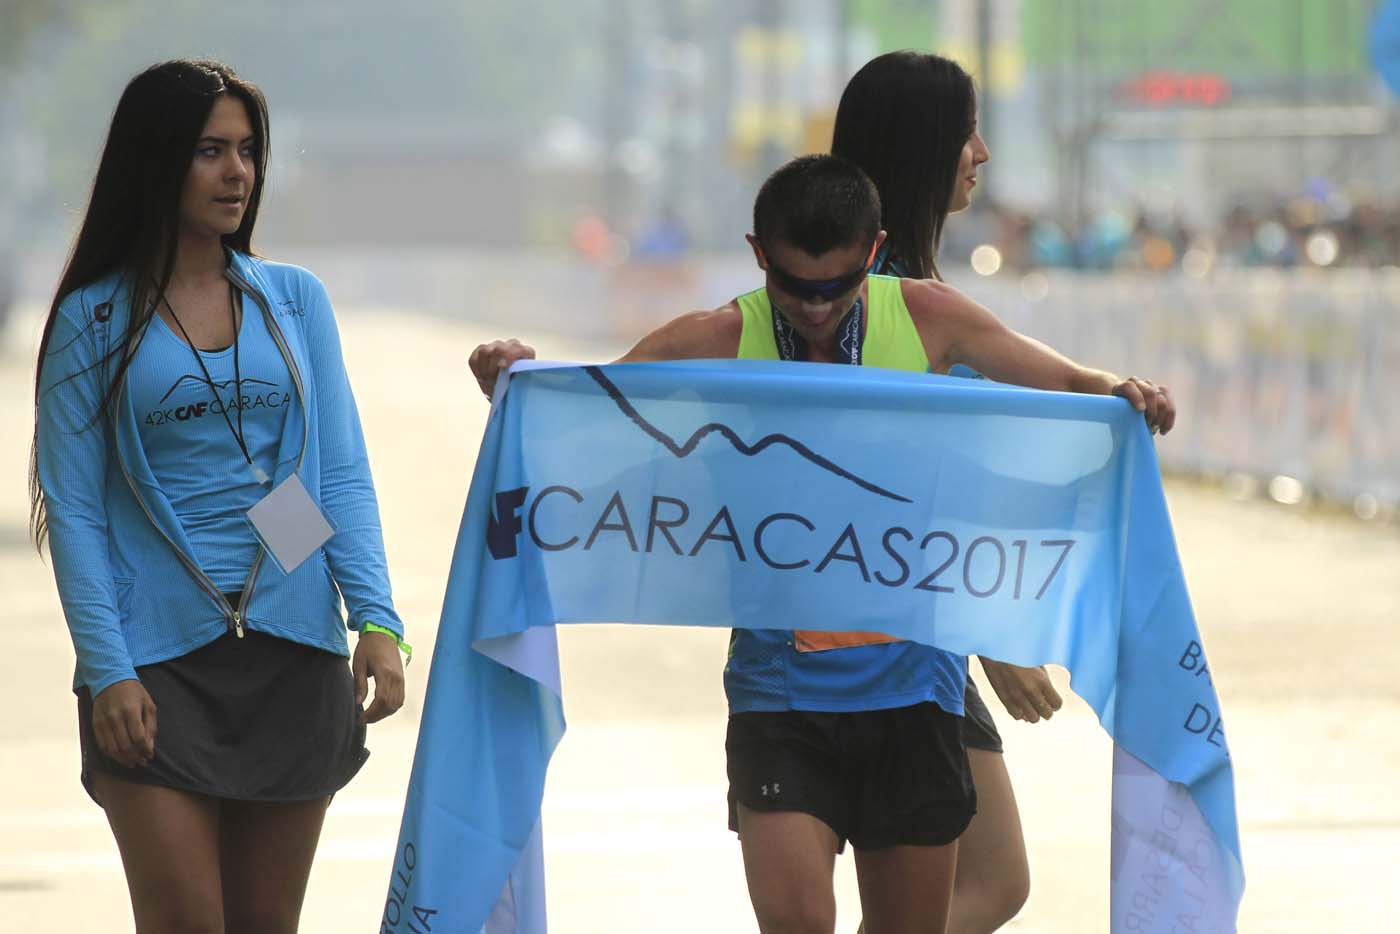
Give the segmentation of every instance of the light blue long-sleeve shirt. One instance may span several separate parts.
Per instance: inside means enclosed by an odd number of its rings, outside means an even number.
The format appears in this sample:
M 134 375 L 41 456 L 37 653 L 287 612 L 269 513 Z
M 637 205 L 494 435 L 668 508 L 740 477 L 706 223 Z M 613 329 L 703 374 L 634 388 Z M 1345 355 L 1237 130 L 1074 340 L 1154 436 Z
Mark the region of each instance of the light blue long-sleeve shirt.
M 125 333 L 130 310 L 125 288 L 115 275 L 81 288 L 64 299 L 55 318 L 39 381 L 37 455 L 48 516 L 50 551 L 61 600 L 77 656 L 76 685 L 85 685 L 95 694 L 118 681 L 137 677 L 135 667 L 179 656 L 214 640 L 237 622 L 250 628 L 347 656 L 342 596 L 352 629 L 371 621 L 402 636 L 403 626 L 392 603 L 377 506 L 359 418 L 342 359 L 338 332 L 325 286 L 306 270 L 231 252 L 226 275 L 262 317 L 285 362 L 295 390 L 276 450 L 273 485 L 295 472 L 338 531 L 318 552 L 285 575 L 258 550 L 242 586 L 241 604 L 232 607 L 199 564 L 169 496 L 157 480 L 143 446 L 133 397 L 123 383 L 105 414 L 101 405 L 121 357 L 112 354 Z M 245 472 L 246 464 L 231 462 L 198 468 Z
M 258 480 L 255 469 L 270 477 L 275 467 L 288 409 L 298 401 L 289 370 L 254 300 L 245 296 L 238 341 L 220 350 L 195 353 L 188 341 L 158 316 L 153 318 L 137 355 L 133 358 L 126 380 L 146 456 L 160 487 L 169 499 L 192 546 L 192 558 L 222 592 L 239 591 L 260 545 L 246 514 L 270 489 Z

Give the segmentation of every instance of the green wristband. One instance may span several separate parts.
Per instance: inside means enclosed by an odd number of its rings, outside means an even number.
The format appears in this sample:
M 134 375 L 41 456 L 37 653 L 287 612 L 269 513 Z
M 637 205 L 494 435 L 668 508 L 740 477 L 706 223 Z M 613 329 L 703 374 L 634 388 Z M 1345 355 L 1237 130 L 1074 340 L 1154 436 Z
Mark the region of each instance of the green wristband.
M 405 642 L 395 633 L 391 630 L 387 628 L 373 623 L 367 622 L 362 624 L 360 633 L 375 632 L 387 635 L 394 640 L 397 646 L 405 654 L 405 663 L 410 662 L 413 654 L 412 646 Z

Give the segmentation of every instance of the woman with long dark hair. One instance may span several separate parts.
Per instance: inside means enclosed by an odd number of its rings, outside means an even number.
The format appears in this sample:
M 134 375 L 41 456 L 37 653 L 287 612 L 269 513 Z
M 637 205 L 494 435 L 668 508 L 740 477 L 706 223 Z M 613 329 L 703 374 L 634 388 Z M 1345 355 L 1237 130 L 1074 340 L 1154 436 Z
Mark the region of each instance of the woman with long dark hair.
M 403 703 L 402 624 L 392 604 L 373 485 L 330 303 L 322 284 L 307 271 L 255 257 L 251 246 L 268 160 L 268 111 L 260 90 L 217 62 L 182 60 L 155 65 L 130 80 L 117 105 L 86 213 L 45 324 L 36 375 L 36 426 L 30 476 L 31 531 L 37 545 L 47 544 L 77 659 L 75 678 L 84 787 L 104 809 L 122 856 L 138 931 L 295 931 L 327 803 L 365 761 L 365 725 L 393 713 Z M 342 600 L 358 639 L 350 665 Z M 372 678 L 374 701 L 362 710 Z
M 955 62 L 934 54 L 900 50 L 868 61 L 849 81 L 840 101 L 833 134 L 832 153 L 849 159 L 863 169 L 878 188 L 887 238 L 877 256 L 874 272 L 910 278 L 941 278 L 935 259 L 947 215 L 969 207 L 978 169 L 991 155 L 978 130 L 973 79 Z M 1019 815 L 996 726 L 970 677 L 966 688 L 963 733 L 977 795 L 977 813 L 960 838 L 948 930 L 955 933 L 993 931 L 1016 915 L 1029 895 L 1029 872 Z M 1062 702 L 1043 668 L 1027 669 L 983 658 L 983 670 L 1011 716 L 1031 722 L 1049 718 Z M 977 375 L 962 368 L 956 375 Z

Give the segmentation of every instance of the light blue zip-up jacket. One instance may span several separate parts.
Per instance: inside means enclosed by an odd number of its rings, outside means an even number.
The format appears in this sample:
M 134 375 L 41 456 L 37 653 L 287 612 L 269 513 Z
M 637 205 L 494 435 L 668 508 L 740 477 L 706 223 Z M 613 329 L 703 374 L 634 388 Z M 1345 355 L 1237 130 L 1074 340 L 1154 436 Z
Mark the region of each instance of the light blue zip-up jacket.
M 115 275 L 74 291 L 60 305 L 43 364 L 38 396 L 38 471 L 46 502 L 51 560 L 78 661 L 74 686 L 86 685 L 95 695 L 117 681 L 138 677 L 134 668 L 184 655 L 232 629 L 248 628 L 348 656 L 342 595 L 352 630 L 370 621 L 403 636 L 403 626 L 392 603 L 378 512 L 361 426 L 342 358 L 338 331 L 324 285 L 307 270 L 231 252 L 226 277 L 258 306 L 288 366 L 299 404 L 289 406 L 272 483 L 295 473 L 338 530 L 322 549 L 286 575 L 259 549 L 245 581 L 240 606 L 231 606 L 191 557 L 193 549 L 146 459 L 129 393 L 119 386 L 109 417 L 99 414 L 120 355 L 108 357 L 126 331 L 130 300 Z M 226 471 L 245 469 L 242 464 L 192 464 L 190 469 Z

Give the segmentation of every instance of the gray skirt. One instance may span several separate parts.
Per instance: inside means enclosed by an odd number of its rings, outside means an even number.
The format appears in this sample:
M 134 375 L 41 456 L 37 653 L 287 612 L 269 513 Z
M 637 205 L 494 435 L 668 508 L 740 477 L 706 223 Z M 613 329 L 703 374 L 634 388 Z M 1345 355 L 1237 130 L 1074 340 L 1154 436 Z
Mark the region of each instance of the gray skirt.
M 83 785 L 96 802 L 91 776 L 95 770 L 129 781 L 168 787 L 217 798 L 273 802 L 306 801 L 330 796 L 350 781 L 368 757 L 350 666 L 343 656 L 247 629 L 243 640 L 230 631 L 213 642 L 178 658 L 137 668 L 138 677 L 158 708 L 155 756 L 146 767 L 127 768 L 106 757 L 98 747 L 92 727 L 93 698 L 86 687 L 77 689 Z

